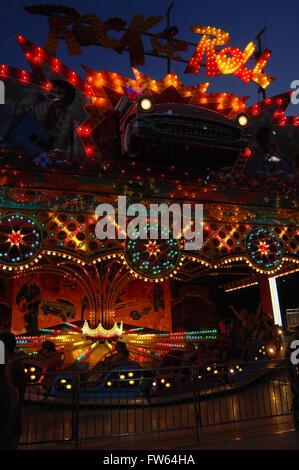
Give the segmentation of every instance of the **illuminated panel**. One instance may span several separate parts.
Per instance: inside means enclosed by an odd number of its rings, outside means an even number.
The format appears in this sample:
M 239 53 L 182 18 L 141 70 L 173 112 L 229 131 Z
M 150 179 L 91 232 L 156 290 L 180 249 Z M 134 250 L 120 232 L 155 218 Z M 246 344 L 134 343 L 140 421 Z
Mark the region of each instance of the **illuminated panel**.
M 113 327 L 109 330 L 105 329 L 100 323 L 95 329 L 91 329 L 88 324 L 87 320 L 85 320 L 82 331 L 84 335 L 95 338 L 99 337 L 106 338 L 110 338 L 114 336 L 121 336 L 123 332 L 123 322 L 121 322 L 120 328 L 116 322 Z
M 274 319 L 275 324 L 282 326 L 282 322 L 280 308 L 279 299 L 277 289 L 276 281 L 275 277 L 271 277 L 270 279 L 269 277 L 269 282 L 271 297 Z
M 285 126 L 299 126 L 299 120 L 298 116 L 285 116 L 286 110 L 290 102 L 292 92 L 285 93 L 268 98 L 245 109 L 244 112 L 250 116 L 256 116 L 263 112 L 268 108 L 273 108 L 273 119 L 270 125 Z
M 154 96 L 156 103 L 169 102 L 170 97 L 174 102 L 187 103 L 201 106 L 218 112 L 231 118 L 240 112 L 245 108 L 248 97 L 237 97 L 232 93 L 206 93 L 209 85 L 208 82 L 187 87 L 181 82 L 177 75 L 171 72 L 164 77 L 159 81 L 152 79 L 134 68 L 132 69 L 136 80 L 133 80 L 121 75 L 103 70 L 97 72 L 84 67 L 87 73 L 87 79 L 92 87 L 94 94 L 94 99 L 97 104 L 97 108 L 102 111 L 107 107 L 112 110 L 121 96 L 126 96 L 130 99 L 134 99 L 144 93 Z

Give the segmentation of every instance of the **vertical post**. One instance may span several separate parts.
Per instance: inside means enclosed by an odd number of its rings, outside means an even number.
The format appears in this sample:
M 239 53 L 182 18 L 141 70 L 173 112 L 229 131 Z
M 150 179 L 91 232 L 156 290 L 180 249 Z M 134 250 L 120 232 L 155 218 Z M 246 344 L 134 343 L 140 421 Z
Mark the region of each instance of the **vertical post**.
M 266 28 L 265 26 L 262 31 L 257 35 L 255 39 L 258 41 L 258 45 L 257 58 L 258 60 L 261 56 L 262 52 L 262 46 L 261 37 L 264 32 L 265 32 Z M 267 98 L 266 97 L 266 91 L 260 87 L 259 86 L 258 93 L 261 92 L 262 92 L 263 99 Z
M 79 446 L 79 404 L 80 382 L 80 374 L 76 373 L 71 377 L 73 377 L 72 384 L 73 382 L 72 395 L 72 440 L 75 441 L 75 449 L 78 450 Z
M 3 341 L 1 339 L 0 342 L 0 365 L 4 365 L 5 363 L 5 346 Z
M 174 4 L 172 1 L 168 8 L 165 17 L 166 15 L 166 21 L 167 29 L 170 29 L 170 12 Z M 169 58 L 167 60 L 167 73 L 169 74 L 171 71 L 171 62 Z
M 282 322 L 280 308 L 279 300 L 277 290 L 275 277 L 269 277 L 266 275 L 261 275 L 258 279 L 262 309 L 264 313 L 272 316 L 275 324 L 281 326 L 282 326 Z
M 274 318 L 274 316 L 271 298 L 270 288 L 269 284 L 268 277 L 267 275 L 259 275 L 258 278 L 258 283 L 259 287 L 260 297 L 262 308 L 263 313 L 270 315 Z
M 197 371 L 193 366 L 192 370 L 193 386 L 193 404 L 194 406 L 195 424 L 196 444 L 198 445 L 200 444 L 199 429 L 201 426 L 200 405 L 200 396 L 198 383 L 197 378 Z
M 291 379 L 292 401 L 292 410 L 293 414 L 294 422 L 296 429 L 299 429 L 299 366 L 290 364 L 289 366 L 291 369 Z
M 282 320 L 281 315 L 279 298 L 277 289 L 276 278 L 272 277 L 268 279 L 270 288 L 270 292 L 274 317 L 274 321 L 276 325 L 282 326 Z
M 0 104 L 5 104 L 5 85 L 3 81 L 1 79 L 0 81 Z

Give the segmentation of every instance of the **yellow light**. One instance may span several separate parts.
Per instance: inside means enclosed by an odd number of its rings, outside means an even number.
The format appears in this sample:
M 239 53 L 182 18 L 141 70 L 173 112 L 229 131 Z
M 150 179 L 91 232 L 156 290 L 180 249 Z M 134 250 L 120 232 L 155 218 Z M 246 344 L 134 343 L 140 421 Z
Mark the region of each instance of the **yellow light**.
M 110 338 L 114 336 L 121 336 L 123 332 L 123 322 L 121 322 L 120 326 L 120 328 L 116 322 L 113 327 L 109 330 L 104 329 L 100 323 L 97 328 L 93 329 L 90 328 L 87 320 L 85 320 L 82 331 L 84 335 L 92 337 L 97 337 L 102 336 L 100 337 Z
M 31 367 L 30 370 L 32 372 L 34 372 L 36 370 L 35 367 Z
M 165 384 L 163 383 L 165 383 L 165 379 L 161 379 L 161 383 Z
M 66 379 L 61 379 L 61 383 L 66 383 Z
M 165 387 L 170 388 L 171 387 L 171 383 L 167 382 L 165 385 Z
M 214 370 L 214 374 L 218 374 L 218 370 L 216 370 L 218 369 Z
M 243 127 L 246 127 L 249 123 L 249 119 L 247 115 L 245 114 L 240 114 L 238 117 L 238 124 Z
M 202 379 L 202 376 L 200 375 L 199 374 L 198 379 Z
M 133 377 L 134 376 L 133 372 L 129 372 L 128 375 L 129 377 Z
M 36 379 L 36 376 L 35 375 L 31 375 L 30 377 L 30 381 L 31 379 L 32 381 Z
M 70 390 L 72 387 L 72 385 L 71 384 L 67 384 L 66 387 L 66 389 Z
M 27 373 L 28 371 L 27 367 L 26 369 L 25 367 L 24 372 Z
M 206 371 L 211 371 L 211 367 L 210 366 L 206 368 L 208 370 Z
M 129 383 L 131 385 L 132 385 L 136 382 L 134 380 L 130 380 Z
M 107 382 L 107 386 L 111 387 L 112 386 L 112 382 L 108 381 L 110 382 Z
M 151 100 L 147 99 L 149 98 L 144 98 L 146 99 L 141 100 L 140 105 L 143 110 L 147 111 L 151 109 L 152 108 L 152 104 Z
M 123 374 L 119 376 L 121 380 L 124 380 L 125 378 L 125 374 L 124 376 Z

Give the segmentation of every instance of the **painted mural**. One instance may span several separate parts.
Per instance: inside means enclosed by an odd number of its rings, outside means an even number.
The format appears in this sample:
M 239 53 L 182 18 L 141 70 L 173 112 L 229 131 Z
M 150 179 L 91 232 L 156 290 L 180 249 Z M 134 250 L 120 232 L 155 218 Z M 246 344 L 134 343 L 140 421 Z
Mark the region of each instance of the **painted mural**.
M 84 301 L 84 292 L 76 280 L 71 281 L 62 275 L 43 273 L 35 273 L 21 276 L 15 280 L 13 289 L 12 310 L 12 329 L 15 334 L 32 333 L 40 329 L 49 327 L 66 322 L 72 322 L 82 320 L 85 315 L 87 318 L 86 304 Z
M 216 306 L 208 290 L 203 286 L 191 284 L 182 284 L 184 285 L 175 284 L 173 287 L 173 300 L 172 305 L 173 321 L 173 325 L 176 330 L 191 331 L 202 327 L 213 328 L 217 327 L 217 319 Z
M 114 321 L 119 322 L 123 321 L 124 324 L 139 327 L 145 327 L 165 331 L 172 331 L 171 306 L 170 286 L 168 281 L 161 283 L 144 282 L 143 280 L 135 280 L 127 283 L 117 299 L 114 309 Z

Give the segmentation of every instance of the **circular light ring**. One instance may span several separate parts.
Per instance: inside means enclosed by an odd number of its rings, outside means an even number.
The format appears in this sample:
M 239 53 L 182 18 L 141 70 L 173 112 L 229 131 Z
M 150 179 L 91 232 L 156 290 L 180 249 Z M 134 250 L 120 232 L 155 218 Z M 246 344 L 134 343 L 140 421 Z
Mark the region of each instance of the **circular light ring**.
M 8 266 L 20 266 L 28 263 L 35 259 L 39 255 L 42 245 L 42 230 L 36 222 L 24 214 L 11 214 L 0 217 L 0 264 Z
M 152 112 L 155 106 L 155 102 L 152 96 L 148 95 L 144 95 L 138 99 L 138 109 L 143 112 L 147 113 L 148 112 Z
M 152 279 L 161 279 L 171 274 L 175 269 L 180 261 L 181 257 L 178 240 L 170 238 L 166 239 L 159 238 L 154 240 L 149 238 L 145 239 L 140 239 L 132 240 L 127 238 L 124 254 L 125 259 L 129 267 L 137 274 L 142 277 Z M 150 230 L 150 226 L 148 226 L 148 234 Z
M 252 230 L 249 234 L 246 241 L 246 249 L 248 258 L 252 265 L 257 268 L 266 271 L 278 268 L 282 261 L 282 254 L 281 243 L 279 239 L 275 236 L 273 232 L 263 228 L 259 228 L 261 229 Z
M 244 128 L 248 127 L 250 123 L 250 117 L 245 113 L 241 113 L 236 116 L 236 121 L 239 127 Z

